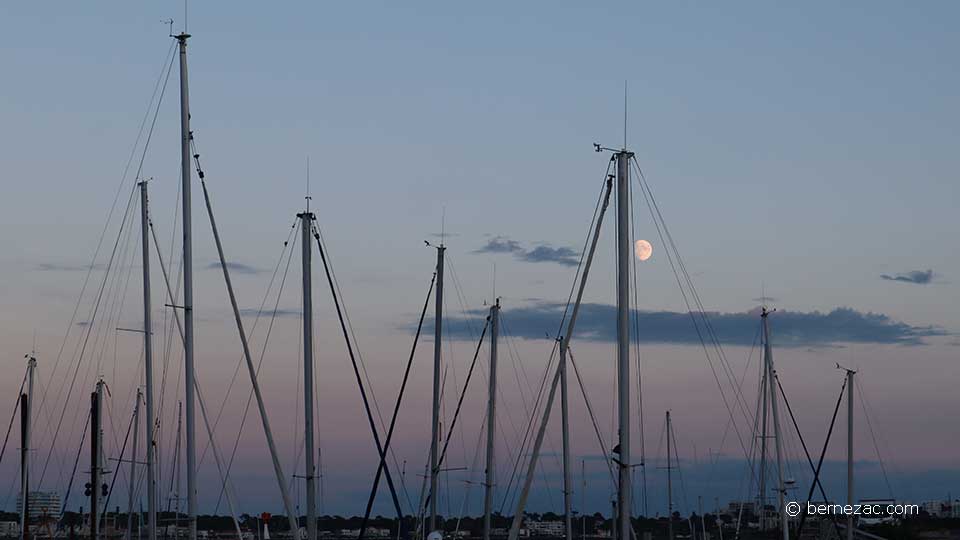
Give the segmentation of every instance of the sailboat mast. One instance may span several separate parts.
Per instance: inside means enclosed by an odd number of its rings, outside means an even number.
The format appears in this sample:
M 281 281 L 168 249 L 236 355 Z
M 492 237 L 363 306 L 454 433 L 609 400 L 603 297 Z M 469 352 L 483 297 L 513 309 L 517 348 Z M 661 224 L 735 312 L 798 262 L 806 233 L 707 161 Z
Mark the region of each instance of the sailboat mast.
M 629 193 L 629 163 L 634 154 L 624 149 L 616 154 L 617 166 L 617 323 L 619 438 L 619 475 L 617 504 L 619 512 L 619 538 L 626 540 L 631 538 L 631 505 L 630 420 L 629 312 L 629 274 L 631 250 L 630 244 Z
M 297 215 L 301 220 L 302 272 L 303 343 L 304 377 L 305 449 L 307 522 L 306 527 L 308 540 L 317 540 L 316 505 L 314 420 L 313 355 L 313 331 L 311 237 L 311 232 L 314 214 L 307 211 Z
M 134 411 L 132 431 L 133 439 L 130 463 L 127 522 L 127 536 L 128 540 L 133 540 L 134 508 L 136 485 L 136 468 L 138 455 L 139 423 L 140 404 L 142 397 L 141 389 L 137 389 Z
M 142 283 L 143 289 L 144 351 L 145 389 L 147 492 L 147 504 L 148 540 L 157 540 L 156 534 L 157 504 L 157 485 L 155 465 L 155 435 L 154 406 L 153 369 L 150 269 L 150 259 L 149 255 L 150 245 L 148 191 L 146 180 L 140 182 L 141 199 L 142 265 L 143 272 Z
M 32 433 L 32 410 L 34 379 L 36 360 L 33 356 L 28 356 L 27 368 L 28 378 L 27 392 L 20 395 L 21 401 L 21 503 L 20 540 L 28 540 L 29 536 L 29 456 Z
M 853 505 L 854 503 L 853 439 L 854 427 L 854 379 L 855 371 L 847 369 L 847 383 L 848 427 L 847 450 L 847 505 Z M 854 522 L 853 513 L 847 515 L 846 532 L 846 536 L 847 540 L 853 540 L 854 532 Z
M 561 336 L 559 345 L 560 351 L 560 359 L 559 363 L 561 394 L 562 453 L 564 509 L 565 540 L 573 540 L 572 517 L 572 484 L 570 466 L 569 414 L 568 403 L 568 385 L 567 370 L 568 342 L 566 337 Z
M 182 216 L 183 242 L 183 270 L 184 276 L 183 293 L 185 365 L 184 383 L 185 388 L 187 494 L 187 512 L 189 540 L 197 540 L 197 497 L 196 472 L 195 392 L 193 288 L 192 218 L 191 189 L 191 140 L 187 59 L 187 40 L 190 34 L 182 33 L 176 36 L 179 46 L 181 135 Z
M 511 527 L 508 536 L 508 540 L 518 540 L 524 514 L 525 505 L 528 498 L 541 448 L 561 375 L 560 365 L 557 370 L 552 380 L 546 402 L 544 406 L 542 418 L 530 455 L 523 485 L 518 498 Z M 575 299 L 567 326 L 566 340 L 573 335 L 589 273 L 598 243 L 602 222 L 609 203 L 610 196 L 612 191 L 612 178 L 608 177 L 605 186 L 603 202 L 598 213 L 591 243 L 587 254 Z
M 437 503 L 439 492 L 438 447 L 440 412 L 442 329 L 444 270 L 444 262 L 445 246 L 441 244 L 437 249 L 437 278 L 436 287 L 434 357 L 431 438 L 430 471 L 430 532 L 437 531 Z
M 492 527 L 491 518 L 494 502 L 495 467 L 496 397 L 498 339 L 500 302 L 498 298 L 490 309 L 491 328 L 488 407 L 487 414 L 487 436 L 484 511 L 483 532 L 483 540 L 490 540 Z
M 767 372 L 768 390 L 773 418 L 778 477 L 778 505 L 782 535 L 783 540 L 789 540 L 789 526 L 784 502 L 785 494 L 783 466 L 783 458 L 782 441 L 778 410 L 778 403 L 776 389 L 775 370 L 773 364 L 772 351 L 770 343 L 770 338 L 768 318 L 769 313 L 765 308 L 762 313 L 764 340 L 764 353 Z
M 668 540 L 674 540 L 673 517 L 672 481 L 671 443 L 672 435 L 672 428 L 670 415 L 670 411 L 666 411 L 666 423 L 667 441 L 666 445 L 667 451 L 667 486 L 668 508 Z
M 100 533 L 99 502 L 102 487 L 107 484 L 100 485 L 103 472 L 101 459 L 103 454 L 102 445 L 102 428 L 103 382 L 101 378 L 96 384 L 95 390 L 91 395 L 91 478 L 89 492 L 91 498 L 90 505 L 90 536 L 92 540 L 99 540 Z
M 759 477 L 759 490 L 758 527 L 760 531 L 766 531 L 766 503 L 767 441 L 768 385 L 768 371 L 764 359 L 764 364 L 761 377 L 761 390 L 762 424 L 760 438 L 761 451 Z

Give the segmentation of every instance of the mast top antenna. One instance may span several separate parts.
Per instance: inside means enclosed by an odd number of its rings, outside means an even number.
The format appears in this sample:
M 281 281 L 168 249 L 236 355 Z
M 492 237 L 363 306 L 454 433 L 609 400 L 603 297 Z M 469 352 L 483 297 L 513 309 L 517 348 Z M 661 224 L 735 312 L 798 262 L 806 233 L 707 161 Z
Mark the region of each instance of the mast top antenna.
M 836 368 L 840 370 L 842 370 L 848 373 L 853 373 L 853 374 L 857 373 L 857 371 L 852 369 L 847 368 L 838 363 L 836 363 Z
M 623 150 L 626 151 L 627 145 L 627 95 L 628 97 L 627 88 L 627 79 L 624 82 L 624 106 L 623 131 L 624 135 L 623 140 Z
M 310 160 L 309 155 L 306 158 L 306 194 L 305 198 L 306 202 L 306 211 L 309 213 L 310 202 L 312 198 L 310 194 Z

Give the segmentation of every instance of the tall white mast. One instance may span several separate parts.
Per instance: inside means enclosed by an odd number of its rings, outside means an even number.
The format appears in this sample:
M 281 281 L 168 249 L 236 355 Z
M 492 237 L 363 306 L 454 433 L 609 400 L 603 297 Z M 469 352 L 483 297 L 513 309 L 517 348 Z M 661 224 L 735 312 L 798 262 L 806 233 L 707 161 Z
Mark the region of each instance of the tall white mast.
M 311 232 L 314 215 L 308 210 L 297 215 L 301 220 L 302 270 L 303 346 L 304 376 L 305 449 L 307 522 L 306 527 L 308 540 L 317 540 L 315 467 L 314 460 L 315 452 L 313 406 L 314 408 L 313 367 L 313 325 L 311 255 Z
M 487 437 L 486 460 L 485 492 L 484 505 L 483 540 L 490 540 L 491 534 L 491 516 L 494 502 L 495 466 L 495 429 L 497 366 L 497 352 L 500 302 L 498 298 L 490 309 L 491 330 L 489 378 L 489 391 L 487 417 Z
M 631 501 L 630 408 L 629 319 L 629 273 L 631 252 L 630 244 L 629 193 L 629 163 L 634 154 L 624 149 L 616 154 L 617 168 L 617 315 L 618 360 L 619 475 L 617 504 L 619 512 L 619 538 L 626 540 L 631 539 Z
M 437 270 L 435 320 L 434 355 L 431 438 L 430 471 L 430 532 L 437 531 L 437 501 L 439 493 L 439 481 L 438 458 L 440 399 L 442 335 L 443 295 L 444 260 L 445 247 L 442 243 L 437 249 Z
M 195 407 L 194 327 L 193 303 L 192 207 L 191 202 L 191 155 L 190 146 L 191 140 L 187 59 L 187 39 L 191 36 L 185 32 L 176 36 L 179 46 L 181 134 L 182 215 L 184 291 L 183 292 L 185 364 L 184 382 L 185 386 L 187 492 L 187 505 L 189 540 L 197 540 L 197 497 L 196 474 Z
M 785 505 L 785 487 L 784 483 L 782 439 L 778 411 L 776 372 L 774 368 L 771 348 L 768 318 L 769 312 L 764 308 L 762 312 L 765 366 L 767 371 L 768 391 L 773 418 L 778 478 L 778 505 L 782 535 L 783 540 L 789 540 L 789 525 Z
M 149 252 L 150 248 L 148 190 L 146 180 L 140 182 L 141 197 L 142 261 L 143 274 L 142 281 L 143 290 L 144 348 L 145 391 L 146 435 L 147 497 L 148 511 L 147 515 L 148 529 L 148 540 L 157 540 L 156 534 L 157 500 L 157 488 L 155 464 L 155 436 L 152 337 L 150 262 Z

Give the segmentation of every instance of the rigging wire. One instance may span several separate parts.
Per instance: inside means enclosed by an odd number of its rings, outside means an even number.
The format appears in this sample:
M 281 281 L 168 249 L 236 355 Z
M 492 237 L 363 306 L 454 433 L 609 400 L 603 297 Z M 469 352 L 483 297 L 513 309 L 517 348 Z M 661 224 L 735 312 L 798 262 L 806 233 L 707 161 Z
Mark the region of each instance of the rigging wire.
M 346 323 L 344 333 L 348 330 L 350 337 L 348 341 L 348 348 L 352 339 L 352 350 L 356 352 L 356 357 L 369 389 L 369 396 L 372 401 L 380 423 L 380 428 L 385 431 L 387 427 L 382 414 L 373 384 L 370 378 L 354 329 L 339 283 L 328 245 L 323 235 L 319 222 L 315 221 L 313 232 L 321 253 L 321 258 L 325 260 L 325 270 L 329 270 L 328 282 L 332 281 L 331 292 L 338 303 L 342 308 L 342 314 Z M 393 450 L 390 450 L 391 457 L 395 471 L 401 469 L 399 462 Z M 401 488 L 409 502 L 409 495 L 406 491 L 405 483 L 401 483 Z M 410 510 L 414 510 L 411 505 Z
M 94 269 L 108 229 L 113 217 L 124 184 L 138 147 L 158 90 L 164 69 L 161 69 L 161 74 L 154 86 L 154 90 L 140 124 L 136 138 L 125 165 L 112 203 L 94 251 L 93 260 L 87 269 L 82 287 L 63 338 L 50 375 L 51 385 L 53 383 L 72 329 L 75 325 L 78 312 Z M 171 66 L 174 57 L 173 53 L 175 44 L 171 43 L 164 57 L 164 64 L 168 64 L 165 58 L 170 57 Z M 48 394 L 45 391 L 40 400 L 39 410 L 43 408 Z M 58 393 L 62 395 L 62 384 Z M 169 77 L 169 67 L 166 75 Z
M 642 381 L 642 360 L 640 346 L 640 332 L 637 269 L 637 261 L 634 257 L 630 257 L 630 264 L 633 284 L 632 293 L 632 306 L 630 319 L 633 327 L 633 342 L 637 373 L 636 378 L 640 452 L 640 469 L 642 482 L 641 491 L 642 515 L 648 515 L 646 462 Z M 639 226 L 636 219 L 634 208 L 633 184 L 628 182 L 628 196 L 630 231 L 634 239 L 639 237 L 638 230 Z M 637 497 L 631 497 L 636 505 Z M 631 485 L 636 486 L 635 482 L 631 479 Z
M 749 454 L 734 415 L 734 411 L 729 402 L 709 351 L 703 333 L 706 332 L 718 354 L 718 358 L 729 380 L 730 370 L 721 346 L 697 293 L 664 220 L 643 173 L 634 159 L 633 163 L 638 173 L 641 189 L 650 212 L 655 217 L 654 223 L 662 244 L 671 248 L 673 252 L 672 257 L 670 248 L 666 250 L 667 257 L 697 334 L 720 392 L 721 397 L 745 456 Z M 737 391 L 734 374 L 731 385 L 734 389 L 734 396 L 746 418 L 751 419 L 745 407 L 742 394 Z M 696 316 L 690 302 L 692 298 L 697 308 Z M 697 316 L 699 316 L 705 329 L 701 331 Z M 690 299 L 682 283 L 686 282 L 690 295 Z
M 819 483 L 819 476 L 833 430 L 841 404 L 842 403 L 847 382 L 847 378 L 844 378 L 835 407 L 820 456 L 814 474 L 814 481 L 812 482 L 805 501 L 809 503 L 813 495 L 815 488 Z M 802 530 L 806 519 L 807 513 L 803 511 L 801 514 L 796 536 L 801 537 Z M 840 538 L 840 531 L 835 519 L 834 522 L 836 533 Z M 826 501 L 828 500 L 824 491 L 821 484 L 821 493 Z
M 868 405 L 860 378 L 856 378 L 855 382 L 861 402 L 861 404 L 867 423 L 869 431 L 881 470 L 890 498 L 894 499 L 893 491 L 880 450 L 870 417 L 868 410 Z
M 381 441 L 378 428 L 375 422 L 370 405 L 367 392 L 364 386 L 358 366 L 357 357 L 354 353 L 355 346 L 351 341 L 352 331 L 349 330 L 349 325 L 344 315 L 344 311 L 341 307 L 340 294 L 331 270 L 331 265 L 328 260 L 320 232 L 320 228 L 316 225 L 312 232 L 316 241 L 335 306 L 342 332 L 364 405 L 372 434 L 379 454 L 385 454 Z M 390 471 L 385 468 L 386 478 L 398 517 L 402 526 L 403 514 Z M 373 390 L 372 385 L 370 391 L 372 396 Z M 312 475 L 312 470 L 307 472 Z
M 91 313 L 86 333 L 81 346 L 72 381 L 69 387 L 51 443 L 37 485 L 42 486 L 49 463 L 52 456 L 73 391 L 82 361 L 103 297 L 103 293 L 110 273 L 123 231 L 122 226 L 112 250 L 97 298 Z M 130 210 L 135 190 L 131 190 L 124 213 L 124 218 L 121 223 L 125 223 L 128 214 Z
M 610 474 L 611 484 L 611 488 L 615 488 L 616 480 L 616 476 L 614 472 L 611 458 L 607 449 L 607 443 L 604 441 L 596 415 L 595 415 L 578 367 L 572 352 L 572 348 L 568 344 L 567 352 L 579 386 L 596 435 L 599 446 Z
M 444 444 L 437 463 L 437 468 L 441 467 L 447 454 L 448 446 L 458 419 L 467 390 L 482 346 L 485 335 L 489 325 L 489 317 L 481 332 L 479 341 L 462 390 L 460 394 Z
M 520 469 L 528 444 L 532 444 L 534 431 L 533 427 L 538 417 L 541 402 L 544 398 L 547 383 L 558 348 L 558 343 L 555 339 L 536 395 L 527 424 L 525 434 L 513 465 L 507 486 L 508 495 L 516 480 L 517 484 L 515 489 L 519 489 L 519 479 Z M 578 261 L 577 268 L 558 327 L 555 337 L 559 338 L 564 326 L 583 266 L 591 236 L 594 228 L 599 226 L 597 219 L 604 196 L 605 185 L 615 158 L 611 157 L 606 169 L 590 223 Z M 503 504 L 499 510 L 503 512 Z M 503 503 L 506 504 L 506 496 Z
M 511 358 L 514 375 L 524 408 L 525 414 L 530 415 L 531 409 L 526 397 L 525 388 L 530 389 L 532 385 L 524 365 L 520 360 L 518 351 L 515 342 L 514 335 L 509 330 L 509 323 L 504 311 L 500 311 L 500 323 L 501 331 L 507 344 L 507 351 Z M 519 430 L 514 421 L 511 410 L 508 406 L 505 411 L 514 433 L 514 447 L 508 446 L 508 455 L 513 455 L 517 443 L 522 443 Z M 538 462 L 538 468 L 544 484 L 548 486 L 547 475 L 543 462 Z M 509 491 L 503 495 L 501 510 L 506 503 L 511 500 Z M 503 402 L 505 400 L 502 387 L 498 385 L 498 394 Z M 547 438 L 547 444 L 551 447 L 551 452 L 555 452 L 552 438 Z M 520 374 L 522 374 L 526 387 L 520 382 Z M 513 494 L 519 494 L 514 489 Z M 553 503 L 552 496 L 549 503 Z M 502 432 L 503 430 L 502 423 L 500 423 Z
M 0 448 L 0 463 L 2 463 L 2 459 L 6 449 L 11 431 L 19 408 L 29 369 L 25 373 L 19 389 L 16 395 L 15 405 L 13 411 L 4 440 L 2 448 Z
M 167 63 L 165 76 L 162 69 L 139 129 L 136 140 L 122 174 L 118 188 L 96 247 L 92 263 L 88 269 L 80 294 L 51 373 L 51 386 L 71 330 L 75 323 L 77 314 L 97 259 L 117 205 L 123 185 L 126 181 L 128 172 L 141 139 L 150 111 L 154 109 L 153 121 L 151 122 L 146 142 L 143 147 L 143 156 L 147 152 L 168 80 L 173 59 L 173 48 L 172 44 L 167 53 L 170 59 Z M 112 266 L 117 247 L 115 242 L 100 288 L 92 315 L 89 319 L 86 333 L 76 361 L 77 367 L 74 372 L 47 455 L 38 482 L 38 486 L 42 485 L 50 462 L 75 383 L 77 375 L 103 294 L 103 288 Z M 133 191 L 131 191 L 117 237 L 118 243 L 123 231 L 123 226 L 133 198 Z M 41 398 L 40 410 L 42 409 L 47 397 L 46 390 Z M 143 163 L 142 157 L 138 166 L 137 177 L 139 177 Z M 62 395 L 63 386 L 67 383 L 65 377 L 57 395 Z M 60 473 L 62 481 L 62 464 L 61 462 Z M 152 107 L 156 97 L 156 108 Z M 164 80 L 161 86 L 160 79 Z M 159 88 L 159 97 L 156 96 Z
M 253 336 L 271 292 L 288 246 L 291 237 L 295 229 L 296 223 L 290 229 L 281 251 L 265 292 L 250 329 L 250 335 Z M 218 426 L 232 390 L 237 380 L 244 361 L 242 352 L 235 369 L 213 424 L 214 431 Z M 202 464 L 210 445 L 208 440 L 197 463 Z M 244 416 L 245 418 L 253 396 L 252 388 L 248 395 Z M 276 316 L 276 305 L 271 316 L 271 325 Z M 269 331 L 264 342 L 269 341 Z M 241 422 L 240 432 L 243 428 L 243 422 Z M 280 296 L 278 293 L 277 299 L 278 303 Z M 259 364 L 257 372 L 259 373 Z
M 279 285 L 275 301 L 258 361 L 256 372 L 259 375 L 269 341 L 272 333 L 284 287 L 292 259 L 293 252 L 297 242 L 297 237 L 293 236 L 293 245 L 286 251 L 294 231 L 296 227 L 295 223 L 285 241 L 271 280 L 271 286 L 268 286 L 268 295 L 272 285 L 273 281 L 279 269 L 285 252 L 287 253 L 287 261 Z M 245 423 L 248 417 L 254 394 L 252 388 L 248 394 L 248 396 L 237 434 L 226 469 L 227 475 L 231 472 L 242 435 L 244 431 Z M 224 493 L 222 488 L 215 508 L 219 508 Z M 300 371 L 295 369 L 299 382 Z M 259 311 L 263 310 L 264 305 L 262 303 Z M 300 412 L 298 408 L 295 417 Z M 266 302 L 266 295 L 263 301 Z
M 389 450 L 403 396 L 405 391 L 416 350 L 418 344 L 426 314 L 436 281 L 437 274 L 435 271 L 432 276 L 413 342 L 407 364 L 401 384 L 391 420 L 384 443 L 384 450 Z M 361 526 L 359 536 L 362 540 L 377 490 L 382 471 L 385 466 L 386 453 L 380 453 L 378 467 Z M 409 495 L 406 490 L 405 482 L 401 482 L 408 506 L 413 509 Z
M 75 479 L 80 457 L 83 451 L 83 446 L 89 426 L 90 414 L 90 410 L 88 407 L 87 411 L 87 415 L 84 421 L 84 428 L 81 434 L 80 443 L 77 452 L 73 467 L 66 490 L 65 491 L 64 498 L 62 502 L 61 515 L 66 511 L 72 490 L 73 483 Z

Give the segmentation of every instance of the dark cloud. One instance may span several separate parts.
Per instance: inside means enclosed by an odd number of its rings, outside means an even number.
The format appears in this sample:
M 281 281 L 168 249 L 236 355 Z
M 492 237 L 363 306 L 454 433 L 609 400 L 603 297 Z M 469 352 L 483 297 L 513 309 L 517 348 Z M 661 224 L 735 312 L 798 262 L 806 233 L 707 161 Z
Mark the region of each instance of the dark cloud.
M 522 253 L 525 251 L 520 244 L 516 241 L 504 236 L 496 236 L 492 238 L 483 246 L 474 251 L 474 253 Z
M 542 244 L 529 251 L 524 252 L 519 258 L 524 261 L 537 263 L 544 262 L 550 262 L 568 266 L 577 266 L 579 262 L 579 255 L 572 249 L 565 247 L 553 247 L 547 244 Z
M 579 253 L 568 247 L 555 247 L 548 243 L 541 243 L 532 249 L 526 249 L 517 241 L 505 236 L 499 235 L 488 240 L 486 244 L 475 250 L 474 253 L 506 253 L 511 254 L 520 261 L 534 263 L 555 263 L 567 266 L 576 266 L 579 262 Z
M 771 332 L 774 345 L 791 347 L 826 346 L 845 343 L 861 343 L 921 345 L 925 337 L 949 335 L 943 329 L 932 326 L 914 326 L 894 320 L 883 314 L 862 312 L 849 308 L 837 308 L 829 312 L 801 312 L 779 311 L 771 315 Z M 640 341 L 650 343 L 699 344 L 699 339 L 690 313 L 659 311 L 634 311 L 633 316 L 637 317 Z M 536 303 L 530 305 L 504 310 L 505 328 L 514 338 L 539 339 L 557 332 L 565 306 L 555 303 Z M 749 346 L 754 343 L 760 320 L 758 310 L 726 313 L 715 312 L 709 314 L 709 321 L 719 341 L 724 344 Z M 574 339 L 605 342 L 613 342 L 616 338 L 616 308 L 612 305 L 585 302 L 581 308 Z M 471 329 L 481 328 L 486 310 L 476 310 L 468 313 L 468 318 L 451 318 L 444 324 L 451 336 L 470 339 L 474 334 Z
M 892 281 L 896 281 L 908 283 L 925 285 L 931 283 L 934 274 L 931 268 L 926 270 L 916 270 L 903 273 L 899 273 L 894 275 L 881 274 L 881 279 Z
M 262 270 L 252 266 L 236 262 L 227 262 L 227 268 L 231 271 L 239 274 L 254 275 L 262 273 Z M 207 265 L 204 269 L 211 270 L 220 270 L 222 265 L 218 262 L 214 262 Z

